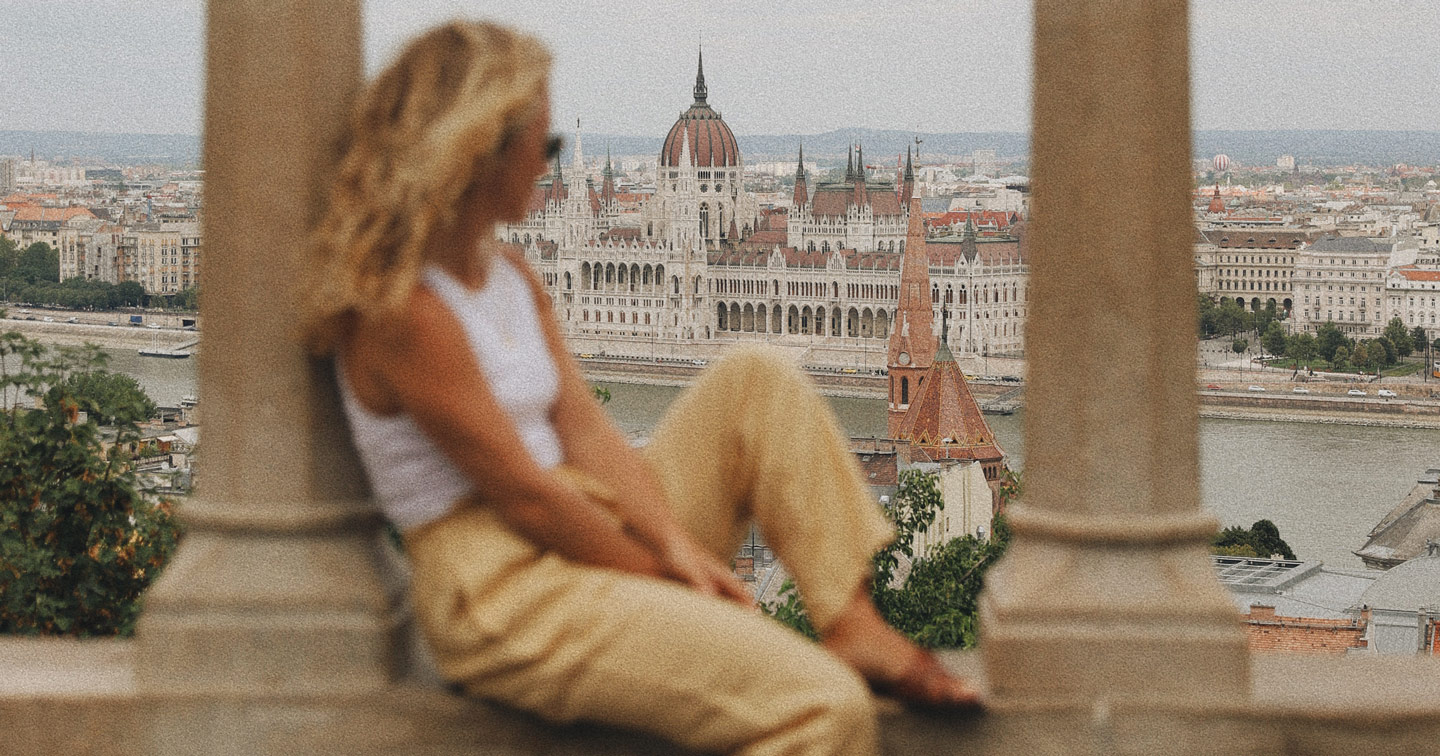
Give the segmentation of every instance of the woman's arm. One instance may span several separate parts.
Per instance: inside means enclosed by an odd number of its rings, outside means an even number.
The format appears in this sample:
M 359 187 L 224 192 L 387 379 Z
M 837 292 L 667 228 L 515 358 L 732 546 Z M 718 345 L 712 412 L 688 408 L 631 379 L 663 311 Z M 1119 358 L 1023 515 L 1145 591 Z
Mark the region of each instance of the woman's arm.
M 560 376 L 560 394 L 550 418 L 562 442 L 566 462 L 608 487 L 615 513 L 621 518 L 627 531 L 653 548 L 671 575 L 705 593 L 725 597 L 747 605 L 753 601 L 734 579 L 729 568 L 702 549 L 678 521 L 650 464 L 631 446 L 598 403 L 560 335 L 548 297 L 523 258 L 512 259 L 530 283 L 552 358 Z
M 515 428 L 496 400 L 472 352 L 462 346 L 469 342 L 461 324 L 432 291 L 418 286 L 402 317 L 388 323 L 370 323 L 356 331 L 343 357 L 351 374 L 363 373 L 416 420 L 418 425 L 473 484 L 486 504 L 494 506 L 504 522 L 535 544 L 579 562 L 660 577 L 666 572 L 652 547 L 625 532 L 614 516 L 572 487 L 538 466 L 525 448 Z

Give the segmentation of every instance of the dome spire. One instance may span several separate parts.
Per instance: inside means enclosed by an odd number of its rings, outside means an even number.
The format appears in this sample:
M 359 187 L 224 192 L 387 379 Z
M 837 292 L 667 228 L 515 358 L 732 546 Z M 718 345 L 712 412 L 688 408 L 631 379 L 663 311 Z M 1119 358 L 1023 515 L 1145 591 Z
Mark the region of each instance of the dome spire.
M 703 46 L 699 51 L 696 81 L 693 92 L 696 105 L 705 105 L 708 93 L 704 79 L 703 68 Z

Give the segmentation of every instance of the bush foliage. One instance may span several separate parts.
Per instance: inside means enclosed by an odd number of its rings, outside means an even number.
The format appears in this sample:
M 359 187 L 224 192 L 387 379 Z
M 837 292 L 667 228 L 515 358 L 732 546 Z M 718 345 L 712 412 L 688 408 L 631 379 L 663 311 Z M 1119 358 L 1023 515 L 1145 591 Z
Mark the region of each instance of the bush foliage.
M 885 512 L 897 529 L 897 539 L 872 557 L 872 600 L 888 623 L 920 645 L 931 648 L 972 648 L 977 642 L 977 602 L 987 570 L 1003 555 L 1011 536 L 1002 514 L 994 518 L 988 540 L 967 533 L 917 556 L 914 552 L 915 535 L 924 531 L 944 507 L 935 476 L 915 471 L 902 471 L 898 493 Z M 782 587 L 777 602 L 760 606 L 763 611 L 782 623 L 813 639 L 818 637 L 804 609 L 800 594 L 789 580 Z M 1000 491 L 1002 504 L 1019 496 L 1021 478 L 1008 470 Z M 895 577 L 903 558 L 911 561 L 911 568 L 901 581 Z
M 0 387 L 5 409 L 0 417 L 0 527 L 0 634 L 130 635 L 139 614 L 141 594 L 167 562 L 180 536 L 171 503 L 153 496 L 141 487 L 124 448 L 139 439 L 135 423 L 154 405 L 138 388 L 103 370 L 103 356 L 95 346 L 49 350 L 17 333 L 0 335 Z M 99 420 L 102 416 L 119 422 L 113 444 L 103 441 Z M 21 394 L 40 398 L 40 408 L 31 410 L 19 403 Z M 81 409 L 89 416 L 80 422 Z

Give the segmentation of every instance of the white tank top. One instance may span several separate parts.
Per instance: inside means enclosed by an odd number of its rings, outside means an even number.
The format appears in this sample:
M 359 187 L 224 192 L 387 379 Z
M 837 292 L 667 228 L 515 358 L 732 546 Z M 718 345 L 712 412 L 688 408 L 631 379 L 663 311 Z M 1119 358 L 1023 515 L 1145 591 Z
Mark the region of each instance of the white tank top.
M 548 415 L 559 393 L 559 376 L 547 345 L 531 287 L 505 256 L 496 254 L 484 286 L 473 293 L 437 266 L 426 267 L 422 279 L 460 320 L 492 394 L 515 427 L 526 450 L 542 468 L 551 468 L 563 462 L 563 449 Z M 383 513 L 402 530 L 411 530 L 444 515 L 457 500 L 473 491 L 474 486 L 404 412 L 382 417 L 367 410 L 355 396 L 342 369 L 338 376 L 343 402 L 357 449 Z

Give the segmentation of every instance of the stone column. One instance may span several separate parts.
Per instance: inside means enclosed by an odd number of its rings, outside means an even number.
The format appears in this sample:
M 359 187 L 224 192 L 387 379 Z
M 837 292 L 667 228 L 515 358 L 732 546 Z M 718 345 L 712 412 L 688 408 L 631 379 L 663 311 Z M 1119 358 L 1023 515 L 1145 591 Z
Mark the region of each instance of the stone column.
M 326 367 L 308 360 L 296 340 L 295 318 L 305 235 L 331 164 L 331 149 L 361 76 L 361 29 L 359 0 L 215 0 L 209 4 L 204 155 L 206 173 L 205 256 L 202 274 L 204 328 L 200 351 L 200 396 L 205 408 L 195 497 L 180 509 L 188 530 L 175 559 L 149 593 L 138 631 L 137 677 L 143 688 L 167 694 L 280 695 L 377 690 L 389 682 L 393 612 L 377 567 L 376 524 Z
M 1036 0 L 1034 122 L 1032 147 L 1031 302 L 1028 343 L 1025 492 L 1009 517 L 1016 535 L 1011 550 L 991 574 L 981 608 L 982 648 L 997 707 L 1100 707 L 1106 701 L 1188 706 L 1215 698 L 1243 696 L 1248 689 L 1248 656 L 1236 608 L 1212 575 L 1205 548 L 1218 523 L 1200 509 L 1194 350 L 1195 290 L 1192 257 L 1187 5 L 1185 0 Z

